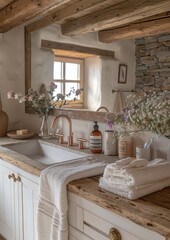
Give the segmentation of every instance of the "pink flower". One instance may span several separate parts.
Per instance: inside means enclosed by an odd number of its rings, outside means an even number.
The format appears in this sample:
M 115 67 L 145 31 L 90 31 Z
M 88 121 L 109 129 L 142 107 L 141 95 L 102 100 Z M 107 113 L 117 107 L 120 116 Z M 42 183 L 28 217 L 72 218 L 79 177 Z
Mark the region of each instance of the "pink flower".
M 7 92 L 7 98 L 10 99 L 14 99 L 15 94 L 13 90 L 11 90 Z
M 35 91 L 31 88 L 28 89 L 28 94 L 33 94 L 34 92 Z
M 53 82 L 51 82 L 50 85 L 50 90 L 52 90 L 52 91 L 57 88 L 57 85 Z
M 22 96 L 19 100 L 19 103 L 22 103 L 26 101 L 25 95 L 23 98 Z
M 33 95 L 29 95 L 28 97 L 28 101 L 31 102 L 33 99 Z
M 15 93 L 14 98 L 14 99 L 19 100 L 24 96 L 20 93 Z
M 39 95 L 38 98 L 40 100 L 44 98 L 45 98 L 45 94 L 43 93 Z

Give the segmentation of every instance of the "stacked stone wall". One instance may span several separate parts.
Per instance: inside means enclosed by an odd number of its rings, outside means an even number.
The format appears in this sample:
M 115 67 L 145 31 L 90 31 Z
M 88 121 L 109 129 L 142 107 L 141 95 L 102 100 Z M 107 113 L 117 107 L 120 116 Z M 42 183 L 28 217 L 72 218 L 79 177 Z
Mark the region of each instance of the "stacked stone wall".
M 146 87 L 165 87 L 170 86 L 170 34 L 165 34 L 161 35 L 158 35 L 136 39 L 136 88 L 138 88 L 142 89 Z

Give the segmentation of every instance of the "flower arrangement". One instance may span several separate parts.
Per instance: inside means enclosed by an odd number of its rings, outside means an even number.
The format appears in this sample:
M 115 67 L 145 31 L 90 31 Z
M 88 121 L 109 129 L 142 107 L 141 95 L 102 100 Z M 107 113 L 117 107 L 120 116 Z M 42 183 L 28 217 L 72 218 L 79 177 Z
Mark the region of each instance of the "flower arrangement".
M 54 92 L 57 87 L 57 86 L 53 81 L 48 88 L 47 91 L 45 85 L 43 91 L 36 91 L 31 88 L 29 89 L 27 94 L 25 96 L 21 93 L 16 93 L 12 90 L 8 91 L 7 94 L 7 98 L 10 99 L 14 99 L 18 101 L 20 102 L 18 103 L 26 103 L 26 108 L 31 111 L 33 111 L 42 119 L 44 115 L 48 115 L 53 113 L 53 112 L 57 105 L 60 109 L 63 105 L 69 104 L 69 102 L 77 100 L 77 96 L 81 94 L 81 89 L 74 90 L 76 89 L 72 88 L 68 94 L 64 95 L 60 93 L 56 94 L 56 96 L 54 96 Z M 65 100 L 65 97 L 72 97 L 72 100 L 68 101 Z M 59 103 L 58 105 L 56 104 Z
M 121 126 L 128 128 L 133 129 L 132 131 L 150 131 L 159 135 L 165 136 L 168 137 L 170 136 L 170 98 L 165 90 L 164 92 L 144 93 L 144 95 L 137 97 L 134 95 L 130 95 L 129 99 L 134 100 L 129 102 L 131 102 L 127 108 L 123 109 L 121 113 L 116 113 L 111 116 L 110 117 L 107 113 L 106 119 L 107 123 L 111 126 L 113 124 Z

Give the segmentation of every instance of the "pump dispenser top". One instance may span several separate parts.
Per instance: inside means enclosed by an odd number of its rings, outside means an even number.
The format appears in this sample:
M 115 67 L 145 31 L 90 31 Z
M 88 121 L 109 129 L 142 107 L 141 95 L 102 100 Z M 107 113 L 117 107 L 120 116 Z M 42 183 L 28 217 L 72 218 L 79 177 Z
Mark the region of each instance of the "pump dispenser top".
M 94 127 L 93 125 L 94 130 L 91 132 L 90 137 L 90 148 L 92 153 L 101 153 L 102 151 L 102 134 L 99 130 L 99 125 L 98 127 L 97 121 L 94 121 Z
M 98 130 L 99 128 L 98 123 L 97 125 L 97 121 L 94 121 L 94 130 Z

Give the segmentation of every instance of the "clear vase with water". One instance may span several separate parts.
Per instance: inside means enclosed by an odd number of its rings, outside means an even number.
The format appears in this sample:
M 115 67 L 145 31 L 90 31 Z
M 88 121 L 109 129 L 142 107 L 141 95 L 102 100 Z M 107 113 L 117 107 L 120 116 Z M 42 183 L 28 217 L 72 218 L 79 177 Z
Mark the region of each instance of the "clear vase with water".
M 43 138 L 49 139 L 51 136 L 49 135 L 48 120 L 48 114 L 47 113 L 43 115 L 42 119 L 42 123 L 41 124 L 39 136 Z

